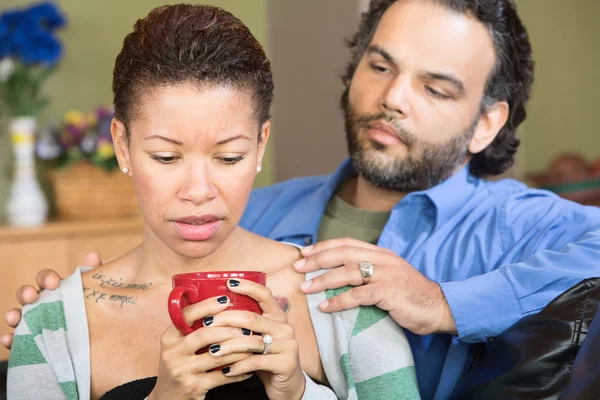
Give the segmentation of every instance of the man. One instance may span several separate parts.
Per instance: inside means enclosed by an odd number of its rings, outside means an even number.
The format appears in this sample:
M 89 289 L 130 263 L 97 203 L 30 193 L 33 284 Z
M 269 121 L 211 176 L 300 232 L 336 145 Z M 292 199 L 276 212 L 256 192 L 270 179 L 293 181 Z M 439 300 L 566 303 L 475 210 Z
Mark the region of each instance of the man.
M 515 130 L 523 122 L 533 76 L 533 65 L 528 37 L 511 0 L 373 0 L 350 45 L 353 54 L 344 78 L 345 88 L 342 99 L 350 159 L 331 176 L 295 179 L 253 192 L 242 225 L 254 232 L 278 240 L 305 245 L 304 258 L 294 266 L 302 272 L 324 269 L 324 274 L 302 285 L 308 294 L 326 290 L 328 300 L 320 306 L 326 313 L 370 304 L 389 312 L 397 323 L 407 329 L 423 399 L 448 399 L 458 379 L 473 360 L 470 343 L 484 341 L 502 332 L 525 315 L 537 312 L 556 296 L 584 278 L 600 275 L 600 210 L 571 203 L 544 191 L 529 189 L 515 181 L 486 182 L 480 178 L 500 174 L 510 166 L 519 143 Z M 381 318 L 374 307 L 361 307 L 362 319 L 367 325 Z M 6 317 L 14 323 L 18 316 L 14 312 Z

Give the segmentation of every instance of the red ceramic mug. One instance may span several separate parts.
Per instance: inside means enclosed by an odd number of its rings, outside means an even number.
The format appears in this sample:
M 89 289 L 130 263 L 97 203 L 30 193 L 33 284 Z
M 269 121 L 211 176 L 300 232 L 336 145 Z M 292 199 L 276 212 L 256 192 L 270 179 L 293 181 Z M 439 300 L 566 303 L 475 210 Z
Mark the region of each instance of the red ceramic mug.
M 199 272 L 173 275 L 172 282 L 173 289 L 169 295 L 168 306 L 168 312 L 173 323 L 183 335 L 187 335 L 204 326 L 202 320 L 196 321 L 191 326 L 187 324 L 183 316 L 182 309 L 187 306 L 204 300 L 208 298 L 221 296 L 225 295 L 229 297 L 231 303 L 227 310 L 245 310 L 254 312 L 262 315 L 262 310 L 257 301 L 245 295 L 235 293 L 230 291 L 227 285 L 228 279 L 241 279 L 253 281 L 262 285 L 266 285 L 266 273 L 255 271 L 213 271 L 209 272 Z

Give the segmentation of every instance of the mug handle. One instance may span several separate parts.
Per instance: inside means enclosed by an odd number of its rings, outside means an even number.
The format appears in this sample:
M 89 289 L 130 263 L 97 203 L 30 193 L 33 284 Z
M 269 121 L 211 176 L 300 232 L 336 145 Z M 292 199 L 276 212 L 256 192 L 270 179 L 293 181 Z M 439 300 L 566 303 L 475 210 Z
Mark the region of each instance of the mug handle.
M 196 288 L 191 286 L 178 286 L 171 291 L 168 301 L 168 311 L 171 319 L 176 328 L 184 335 L 187 335 L 195 331 L 186 322 L 183 316 L 182 309 L 182 301 L 184 296 L 188 296 L 190 303 L 196 302 L 198 297 L 198 293 Z

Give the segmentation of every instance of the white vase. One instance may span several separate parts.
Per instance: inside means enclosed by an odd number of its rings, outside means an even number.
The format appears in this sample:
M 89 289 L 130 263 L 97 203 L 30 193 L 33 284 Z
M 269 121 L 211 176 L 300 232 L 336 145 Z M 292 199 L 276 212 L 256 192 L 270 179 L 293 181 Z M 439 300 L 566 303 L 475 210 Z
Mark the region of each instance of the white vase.
M 6 213 L 9 225 L 20 227 L 33 227 L 41 225 L 47 220 L 48 212 L 48 203 L 42 191 L 36 176 L 34 151 L 35 145 L 35 132 L 37 121 L 35 117 L 15 117 L 9 123 L 9 128 L 15 159 L 15 172 L 14 179 L 11 185 L 6 207 Z

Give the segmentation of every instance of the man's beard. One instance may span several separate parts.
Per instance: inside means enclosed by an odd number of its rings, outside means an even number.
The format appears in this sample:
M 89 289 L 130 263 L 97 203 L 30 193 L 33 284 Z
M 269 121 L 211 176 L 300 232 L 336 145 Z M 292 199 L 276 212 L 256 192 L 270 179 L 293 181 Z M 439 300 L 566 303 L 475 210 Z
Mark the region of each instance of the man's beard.
M 402 128 L 395 118 L 385 113 L 373 115 L 360 115 L 355 112 L 347 98 L 342 101 L 345 117 L 345 124 L 348 149 L 352 164 L 358 174 L 377 188 L 403 192 L 423 191 L 437 185 L 452 175 L 468 158 L 468 144 L 479 121 L 480 113 L 474 118 L 472 124 L 462 133 L 453 137 L 445 143 L 433 144 L 421 141 L 412 133 Z M 371 122 L 384 121 L 396 128 L 398 138 L 405 144 L 408 153 L 404 157 L 392 160 L 384 160 L 379 156 L 386 152 L 386 146 L 371 139 L 359 138 L 359 132 L 361 128 L 366 128 Z M 367 140 L 371 146 L 366 145 Z

